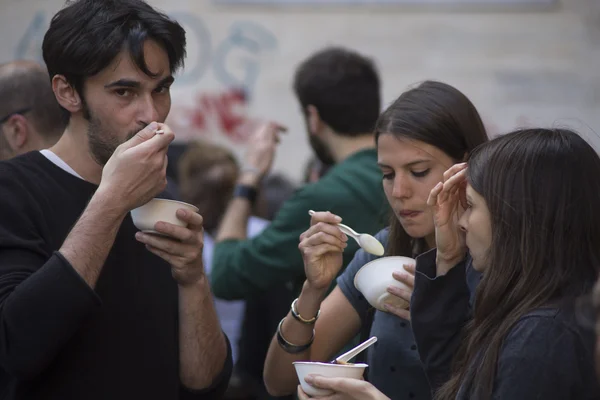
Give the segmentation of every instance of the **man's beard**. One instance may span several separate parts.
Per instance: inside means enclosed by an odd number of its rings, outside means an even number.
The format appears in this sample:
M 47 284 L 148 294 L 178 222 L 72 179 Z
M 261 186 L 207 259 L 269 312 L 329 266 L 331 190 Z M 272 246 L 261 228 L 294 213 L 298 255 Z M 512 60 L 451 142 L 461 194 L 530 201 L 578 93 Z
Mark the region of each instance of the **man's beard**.
M 83 107 L 84 117 L 88 122 L 88 144 L 90 153 L 92 157 L 100 166 L 104 166 L 112 156 L 118 146 L 122 144 L 118 137 L 112 132 L 106 130 L 100 119 L 99 119 L 93 115 L 85 102 L 84 101 Z M 137 134 L 137 131 L 128 133 L 126 140 L 127 141 Z
M 331 152 L 326 143 L 315 135 L 309 134 L 309 138 L 310 144 L 316 156 L 321 162 L 323 164 L 327 166 L 331 166 L 335 164 L 335 160 Z

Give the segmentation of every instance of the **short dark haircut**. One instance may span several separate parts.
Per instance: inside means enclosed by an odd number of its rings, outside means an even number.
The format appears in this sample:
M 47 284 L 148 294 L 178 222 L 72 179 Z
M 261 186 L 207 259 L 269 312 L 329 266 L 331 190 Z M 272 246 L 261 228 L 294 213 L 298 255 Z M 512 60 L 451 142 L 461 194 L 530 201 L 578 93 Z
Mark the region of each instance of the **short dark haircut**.
M 0 118 L 4 117 L 21 110 L 28 110 L 24 114 L 40 135 L 49 139 L 56 139 L 61 136 L 65 128 L 66 124 L 61 115 L 60 107 L 56 99 L 46 71 L 40 66 L 32 62 L 23 61 L 8 63 L 0 66 L 0 90 Z
M 171 73 L 182 67 L 186 53 L 185 48 L 186 43 L 185 31 L 178 23 L 141 0 L 77 0 L 67 2 L 66 7 L 56 13 L 44 38 L 42 47 L 44 59 L 51 79 L 56 75 L 63 75 L 81 96 L 84 80 L 88 77 L 95 75 L 108 66 L 124 48 L 128 50 L 137 67 L 147 75 L 153 77 L 154 73 L 148 69 L 144 59 L 143 44 L 147 39 L 155 41 L 161 45 L 168 54 Z
M 296 70 L 294 81 L 294 91 L 305 113 L 308 106 L 313 105 L 318 111 L 321 119 L 340 135 L 353 136 L 372 132 L 380 112 L 380 80 L 377 69 L 371 60 L 353 51 L 338 47 L 330 47 L 316 53 L 302 63 Z

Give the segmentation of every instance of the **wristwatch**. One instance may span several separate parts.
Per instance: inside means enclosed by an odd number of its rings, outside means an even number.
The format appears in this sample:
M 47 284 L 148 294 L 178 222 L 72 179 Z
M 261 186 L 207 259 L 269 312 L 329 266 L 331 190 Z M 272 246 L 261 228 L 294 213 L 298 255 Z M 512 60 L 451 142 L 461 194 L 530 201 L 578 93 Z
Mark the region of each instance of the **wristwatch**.
M 233 196 L 235 198 L 239 197 L 247 199 L 253 206 L 256 201 L 257 195 L 257 189 L 254 187 L 249 185 L 237 184 L 234 189 Z

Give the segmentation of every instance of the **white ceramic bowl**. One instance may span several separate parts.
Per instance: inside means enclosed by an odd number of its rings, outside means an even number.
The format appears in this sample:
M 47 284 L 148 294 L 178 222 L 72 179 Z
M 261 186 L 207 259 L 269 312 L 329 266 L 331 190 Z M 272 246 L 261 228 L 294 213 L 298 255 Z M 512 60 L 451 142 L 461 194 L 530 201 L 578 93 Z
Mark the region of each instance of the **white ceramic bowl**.
M 386 311 L 383 305 L 387 303 L 402 308 L 409 308 L 409 303 L 387 292 L 387 286 L 394 286 L 407 290 L 407 286 L 393 278 L 392 273 L 395 271 L 404 271 L 403 264 L 416 264 L 415 260 L 409 257 L 393 256 L 376 259 L 366 264 L 356 274 L 354 280 L 354 285 L 364 296 L 371 306 L 381 311 Z
M 161 199 L 155 198 L 146 204 L 131 211 L 131 214 L 134 225 L 141 231 L 149 233 L 157 233 L 154 229 L 155 224 L 160 221 L 169 223 L 175 225 L 185 227 L 186 223 L 177 218 L 176 213 L 178 209 L 185 209 L 194 212 L 198 212 L 198 208 L 190 204 L 178 201 L 166 199 Z
M 305 377 L 312 374 L 327 377 L 337 377 L 361 379 L 368 364 L 336 364 L 316 362 L 297 361 L 299 362 L 292 362 L 295 367 L 299 381 L 304 392 L 310 396 L 316 396 L 320 397 L 332 394 L 333 391 L 316 388 L 305 382 Z

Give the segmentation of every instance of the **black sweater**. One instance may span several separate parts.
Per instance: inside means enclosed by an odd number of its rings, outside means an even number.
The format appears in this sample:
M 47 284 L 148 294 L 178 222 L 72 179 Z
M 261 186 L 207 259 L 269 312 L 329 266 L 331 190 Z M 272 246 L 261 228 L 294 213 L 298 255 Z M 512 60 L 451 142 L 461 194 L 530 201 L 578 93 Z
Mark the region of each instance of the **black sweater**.
M 528 313 L 517 322 L 505 339 L 499 355 L 492 398 L 496 400 L 583 400 L 600 399 L 600 390 L 594 368 L 594 340 L 592 332 L 587 332 L 578 326 L 573 312 L 562 308 L 541 308 Z M 411 305 L 411 324 L 421 360 L 434 391 L 449 378 L 452 359 L 462 339 L 461 330 L 471 315 L 470 298 L 478 279 L 479 275 L 467 261 L 457 265 L 444 276 L 436 277 L 435 249 L 417 258 L 417 271 Z M 469 396 L 469 388 L 462 386 L 457 399 L 476 399 Z M 470 367 L 477 368 L 477 364 Z
M 0 364 L 2 371 L 1 399 L 219 399 L 226 387 L 231 371 L 231 357 L 230 352 L 224 369 L 211 387 L 201 391 L 189 391 L 180 384 L 179 370 L 178 321 L 178 289 L 167 263 L 149 252 L 134 237 L 136 230 L 129 214 L 122 224 L 93 291 L 58 251 L 98 187 L 62 170 L 38 152 L 33 152 L 0 164 Z

